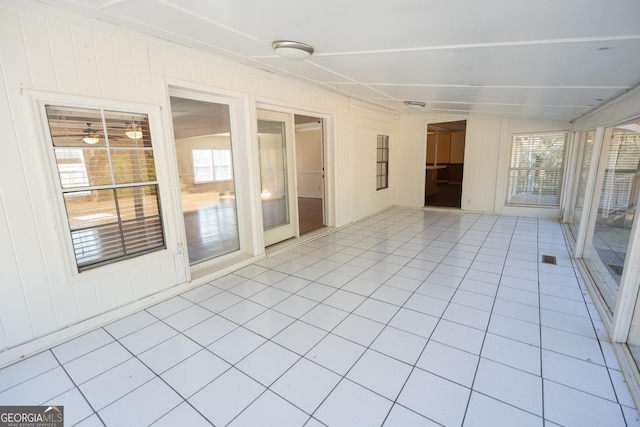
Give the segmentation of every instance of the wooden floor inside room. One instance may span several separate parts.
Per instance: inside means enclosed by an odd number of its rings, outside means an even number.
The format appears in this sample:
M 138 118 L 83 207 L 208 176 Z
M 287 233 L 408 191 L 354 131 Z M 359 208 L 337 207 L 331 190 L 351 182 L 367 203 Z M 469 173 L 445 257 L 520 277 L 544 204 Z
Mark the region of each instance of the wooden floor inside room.
M 301 235 L 311 231 L 315 230 L 324 226 L 322 198 L 298 197 L 299 231 Z
M 454 184 L 438 183 L 436 192 L 430 195 L 425 197 L 425 206 L 460 208 L 461 206 L 461 202 L 462 186 L 459 184 Z

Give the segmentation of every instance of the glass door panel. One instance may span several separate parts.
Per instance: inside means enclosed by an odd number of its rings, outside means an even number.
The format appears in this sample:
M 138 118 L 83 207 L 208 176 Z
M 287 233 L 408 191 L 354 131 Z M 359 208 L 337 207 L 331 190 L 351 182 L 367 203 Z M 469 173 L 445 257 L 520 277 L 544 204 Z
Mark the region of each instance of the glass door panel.
M 191 266 L 240 249 L 233 169 L 232 145 L 229 110 L 229 105 L 171 96 L 172 117 L 182 205 L 189 260 Z
M 575 238 L 577 238 L 584 206 L 584 202 L 587 182 L 591 163 L 595 134 L 595 130 L 591 130 L 583 134 L 583 147 L 577 192 L 576 200 L 571 225 L 571 230 Z
M 295 168 L 293 150 L 292 119 L 290 114 L 262 110 L 258 110 L 258 135 L 260 166 L 262 211 L 265 236 L 265 245 L 268 246 L 295 236 L 297 232 L 297 215 L 296 204 L 291 201 L 296 200 L 295 187 Z
M 584 261 L 610 311 L 614 310 L 627 253 L 632 225 L 634 220 L 640 185 L 640 122 L 617 126 L 604 134 L 611 135 L 608 150 L 608 155 L 598 205 L 593 236 L 585 248 Z

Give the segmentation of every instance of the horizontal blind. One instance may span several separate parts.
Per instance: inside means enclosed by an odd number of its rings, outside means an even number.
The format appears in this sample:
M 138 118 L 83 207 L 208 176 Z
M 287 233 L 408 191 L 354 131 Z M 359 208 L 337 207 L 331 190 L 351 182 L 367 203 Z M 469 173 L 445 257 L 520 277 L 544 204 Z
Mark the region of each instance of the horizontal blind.
M 564 168 L 564 162 L 567 136 L 567 132 L 551 132 L 547 133 L 525 134 L 512 135 L 510 164 L 508 182 L 507 204 L 551 206 L 559 206 Z
M 638 176 L 640 172 L 640 133 L 635 131 L 622 128 L 615 128 L 612 133 L 609 147 L 604 179 L 599 206 L 601 215 L 605 217 L 616 212 L 625 212 L 636 204 L 637 194 Z

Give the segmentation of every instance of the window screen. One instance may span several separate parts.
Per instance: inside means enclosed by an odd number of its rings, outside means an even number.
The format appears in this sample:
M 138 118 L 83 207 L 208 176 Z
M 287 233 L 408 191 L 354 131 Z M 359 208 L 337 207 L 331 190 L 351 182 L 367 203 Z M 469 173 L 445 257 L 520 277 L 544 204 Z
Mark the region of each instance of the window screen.
M 388 181 L 389 159 L 389 136 L 383 135 L 377 135 L 377 162 L 376 185 L 376 189 L 379 190 L 388 188 Z
M 52 148 L 60 181 L 60 189 L 65 206 L 78 270 L 82 271 L 107 263 L 154 251 L 165 247 L 155 166 L 147 115 L 89 109 L 54 106 L 45 106 L 52 140 Z
M 567 136 L 566 132 L 524 134 L 512 135 L 511 154 L 509 173 L 508 191 L 506 203 L 514 205 L 559 206 L 563 175 L 563 170 L 566 147 Z

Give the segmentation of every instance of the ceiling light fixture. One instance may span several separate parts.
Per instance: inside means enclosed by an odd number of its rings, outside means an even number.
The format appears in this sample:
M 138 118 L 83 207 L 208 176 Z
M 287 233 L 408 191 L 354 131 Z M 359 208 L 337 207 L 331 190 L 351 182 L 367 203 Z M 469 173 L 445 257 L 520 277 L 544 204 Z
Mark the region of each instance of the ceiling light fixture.
M 279 40 L 272 43 L 272 47 L 274 50 L 280 57 L 291 60 L 304 60 L 310 57 L 314 52 L 314 48 L 307 44 L 299 42 L 293 41 L 283 40 Z
M 91 122 L 86 122 L 87 128 L 82 131 L 84 135 L 82 139 L 85 143 L 92 145 L 98 143 L 100 139 L 100 135 L 95 131 L 91 128 Z
M 99 142 L 99 138 L 100 139 L 98 134 L 89 134 L 81 139 L 86 143 L 92 145 L 93 145 Z
M 142 138 L 143 134 L 140 127 L 134 122 L 128 125 L 128 129 L 125 133 L 126 136 L 131 139 L 138 139 Z
M 416 101 L 404 101 L 404 104 L 409 108 L 415 110 L 419 110 L 423 109 L 426 105 L 424 102 Z

